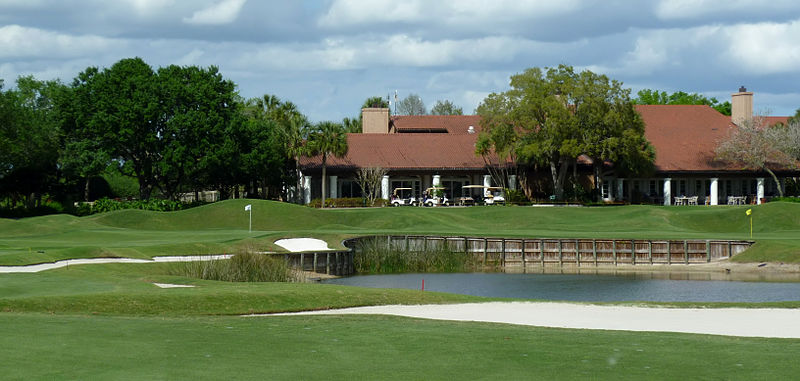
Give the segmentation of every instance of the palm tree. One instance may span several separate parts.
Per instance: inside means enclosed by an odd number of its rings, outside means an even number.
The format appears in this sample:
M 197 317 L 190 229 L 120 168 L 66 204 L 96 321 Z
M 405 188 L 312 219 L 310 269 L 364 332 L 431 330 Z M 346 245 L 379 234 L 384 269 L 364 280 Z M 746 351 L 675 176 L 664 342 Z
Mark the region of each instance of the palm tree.
M 308 150 L 304 154 L 311 155 L 322 155 L 322 207 L 324 208 L 326 196 L 326 166 L 328 156 L 342 157 L 347 154 L 348 148 L 347 143 L 346 132 L 341 124 L 329 121 L 325 121 L 316 124 L 309 135 L 307 144 Z

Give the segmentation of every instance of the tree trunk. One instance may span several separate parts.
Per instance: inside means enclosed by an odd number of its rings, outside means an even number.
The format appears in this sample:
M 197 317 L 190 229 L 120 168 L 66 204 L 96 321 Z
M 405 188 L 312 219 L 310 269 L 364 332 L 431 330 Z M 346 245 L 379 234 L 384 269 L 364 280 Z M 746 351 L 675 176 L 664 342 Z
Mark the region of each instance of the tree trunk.
M 554 191 L 555 195 L 558 200 L 562 200 L 564 192 L 564 182 L 566 177 L 566 173 L 568 169 L 568 162 L 561 157 L 556 160 L 550 160 L 551 173 L 553 181 L 554 187 Z
M 323 153 L 322 158 L 322 182 L 321 186 L 322 186 L 321 204 L 321 208 L 325 208 L 326 192 L 326 156 L 328 156 Z
M 765 167 L 765 169 L 770 175 L 773 179 L 775 182 L 777 190 L 778 188 L 779 196 L 781 197 L 785 196 L 784 195 L 783 189 L 782 189 L 780 181 L 777 177 L 773 171 L 768 168 Z
M 89 196 L 90 198 L 90 177 L 87 176 L 85 180 L 84 195 L 84 200 L 85 202 L 89 202 L 90 201 Z

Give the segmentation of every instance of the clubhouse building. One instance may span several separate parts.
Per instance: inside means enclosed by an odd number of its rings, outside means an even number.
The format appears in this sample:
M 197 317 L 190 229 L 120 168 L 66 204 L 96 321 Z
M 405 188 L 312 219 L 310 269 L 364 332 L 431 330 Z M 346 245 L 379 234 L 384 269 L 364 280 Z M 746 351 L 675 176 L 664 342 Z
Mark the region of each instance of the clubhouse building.
M 388 108 L 364 108 L 362 112 L 362 133 L 347 134 L 349 152 L 343 158 L 329 157 L 327 161 L 327 179 L 321 179 L 321 157 L 301 158 L 300 165 L 303 187 L 302 192 L 305 203 L 321 196 L 321 181 L 328 181 L 328 198 L 361 197 L 360 189 L 355 179 L 359 168 L 380 167 L 388 171 L 381 184 L 381 197 L 388 198 L 394 188 L 412 188 L 415 196 L 431 186 L 443 186 L 449 199 L 465 196 L 480 197 L 479 189 L 462 188 L 466 185 L 494 186 L 488 166 L 497 166 L 497 162 L 487 162 L 475 153 L 476 138 L 481 129 L 479 116 L 390 116 Z M 656 150 L 655 173 L 649 178 L 626 178 L 615 173 L 612 166 L 604 166 L 601 177 L 602 199 L 609 201 L 671 205 L 684 202 L 712 205 L 735 203 L 760 203 L 778 193 L 773 180 L 766 172 L 746 170 L 731 164 L 715 160 L 715 149 L 719 142 L 727 138 L 736 124 L 753 117 L 753 93 L 742 88 L 732 95 L 732 116 L 726 116 L 706 105 L 636 105 L 645 125 L 645 136 Z M 512 174 L 508 179 L 507 188 L 531 187 L 549 177 L 549 172 L 526 173 L 524 185 Z M 591 161 L 585 157 L 580 157 L 577 168 L 584 185 L 592 186 Z M 774 171 L 779 178 L 800 176 L 797 170 Z M 768 123 L 787 122 L 788 117 L 768 117 Z

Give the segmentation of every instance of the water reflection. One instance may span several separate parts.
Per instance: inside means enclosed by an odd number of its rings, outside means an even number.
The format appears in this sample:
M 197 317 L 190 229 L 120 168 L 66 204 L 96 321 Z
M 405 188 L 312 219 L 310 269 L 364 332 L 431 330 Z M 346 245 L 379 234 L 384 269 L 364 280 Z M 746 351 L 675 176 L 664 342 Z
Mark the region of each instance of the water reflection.
M 800 301 L 800 282 L 768 282 L 758 281 L 758 273 L 743 277 L 739 274 L 692 272 L 641 272 L 589 269 L 568 273 L 561 269 L 540 269 L 536 272 L 516 273 L 405 274 L 356 276 L 329 280 L 325 283 L 350 285 L 366 287 L 420 289 L 424 278 L 425 290 L 491 297 L 507 297 L 545 300 L 592 301 L 731 302 Z

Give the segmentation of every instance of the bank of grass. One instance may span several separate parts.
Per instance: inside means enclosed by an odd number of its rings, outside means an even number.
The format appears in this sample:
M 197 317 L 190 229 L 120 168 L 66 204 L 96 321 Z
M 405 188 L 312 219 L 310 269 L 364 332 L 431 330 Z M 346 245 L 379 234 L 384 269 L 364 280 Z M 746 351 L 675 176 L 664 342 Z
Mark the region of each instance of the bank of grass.
M 4 359 L 3 377 L 9 379 L 301 379 L 393 379 L 637 379 L 795 379 L 800 368 L 800 340 L 745 338 L 667 333 L 556 329 L 468 322 L 450 322 L 383 316 L 314 316 L 253 318 L 219 317 L 176 318 L 83 316 L 53 316 L 34 314 L 0 314 L 0 357 Z

